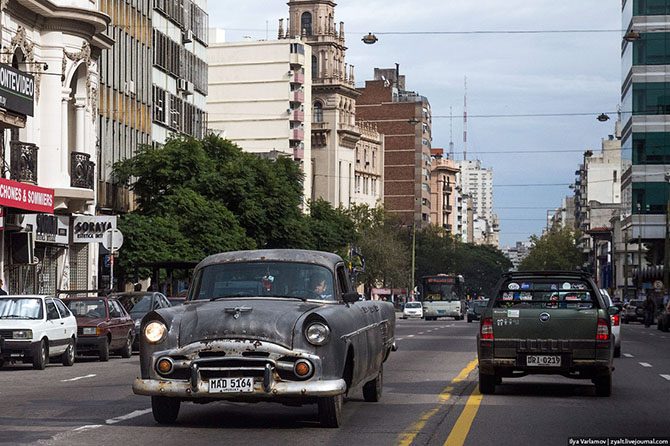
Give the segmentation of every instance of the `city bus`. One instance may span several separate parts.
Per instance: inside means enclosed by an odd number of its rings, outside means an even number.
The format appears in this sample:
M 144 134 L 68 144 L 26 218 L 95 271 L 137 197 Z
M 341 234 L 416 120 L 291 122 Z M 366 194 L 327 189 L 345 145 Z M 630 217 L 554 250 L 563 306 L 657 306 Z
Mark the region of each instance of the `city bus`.
M 435 320 L 439 317 L 454 317 L 455 320 L 463 320 L 466 313 L 464 282 L 463 276 L 452 274 L 438 274 L 436 275 L 425 276 L 420 279 L 420 292 L 419 299 L 422 303 L 424 316 L 425 320 Z

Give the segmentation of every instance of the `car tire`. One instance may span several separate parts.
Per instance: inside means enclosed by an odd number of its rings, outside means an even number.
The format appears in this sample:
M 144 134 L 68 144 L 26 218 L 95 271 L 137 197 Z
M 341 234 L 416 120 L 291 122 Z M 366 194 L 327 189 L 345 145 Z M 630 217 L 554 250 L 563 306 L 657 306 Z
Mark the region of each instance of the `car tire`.
M 616 358 L 619 358 L 621 355 L 621 346 L 616 346 L 614 349 L 614 354 L 612 355 Z
M 38 346 L 37 351 L 33 354 L 32 363 L 34 369 L 39 370 L 44 370 L 48 362 L 49 355 L 48 354 L 48 348 L 47 344 L 46 339 L 43 339 Z
M 5 362 L 3 358 L 0 358 L 0 367 L 1 369 L 4 365 L 4 361 Z
M 612 390 L 612 375 L 610 371 L 607 375 L 602 376 L 598 377 L 593 380 L 596 388 L 596 395 L 600 397 L 607 397 L 611 396 Z
M 109 339 L 107 339 L 102 343 L 100 347 L 99 354 L 99 361 L 103 362 L 107 362 L 109 359 L 110 354 L 109 345 Z
M 380 367 L 379 373 L 376 378 L 366 383 L 363 387 L 363 394 L 365 402 L 377 402 L 381 400 L 383 388 L 383 367 Z
M 76 341 L 72 337 L 65 352 L 62 354 L 61 361 L 63 366 L 73 366 L 75 361 L 75 355 Z
M 468 317 L 467 320 L 468 323 L 472 323 L 472 318 L 470 317 Z
M 178 417 L 181 403 L 180 399 L 161 396 L 152 396 L 151 399 L 153 417 L 158 424 L 174 424 Z
M 479 375 L 479 392 L 484 395 L 491 394 L 495 394 L 495 388 L 497 380 L 495 375 L 483 374 L 480 370 Z
M 342 416 L 343 394 L 330 397 L 319 397 L 317 400 L 319 421 L 321 426 L 327 428 L 339 428 L 342 420 Z
M 132 349 L 133 339 L 132 334 L 129 334 L 126 343 L 122 349 L 120 350 L 120 354 L 122 358 L 130 358 L 132 355 Z
M 665 332 L 669 332 L 670 330 L 670 321 L 665 321 L 663 324 L 662 331 Z

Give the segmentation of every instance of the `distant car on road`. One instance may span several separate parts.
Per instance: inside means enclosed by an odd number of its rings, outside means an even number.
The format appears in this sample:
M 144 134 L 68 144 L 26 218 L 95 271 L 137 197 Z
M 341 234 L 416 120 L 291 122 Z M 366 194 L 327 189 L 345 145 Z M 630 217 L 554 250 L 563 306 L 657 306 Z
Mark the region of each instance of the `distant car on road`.
M 96 354 L 100 361 L 109 361 L 110 352 L 116 352 L 124 358 L 130 358 L 132 354 L 132 346 L 135 332 L 133 320 L 123 307 L 116 299 L 103 297 L 95 297 L 77 298 L 66 298 L 65 303 L 77 319 L 78 328 L 77 347 L 77 354 Z
M 171 305 L 167 298 L 160 292 L 144 291 L 146 292 L 136 292 L 114 293 L 109 296 L 117 299 L 130 315 L 134 322 L 135 333 L 139 334 L 141 321 L 144 316 L 149 312 L 164 308 L 169 308 Z M 136 336 L 133 345 L 134 350 L 139 350 L 139 336 Z
M 660 313 L 657 318 L 657 329 L 666 332 L 670 331 L 670 301 L 668 304 L 663 307 Z
M 74 365 L 77 331 L 77 323 L 75 318 L 60 299 L 53 296 L 35 295 L 26 295 L 8 296 L 0 296 L 0 336 L 4 341 L 0 355 L 0 366 L 8 361 L 19 359 L 25 362 L 32 362 L 34 369 L 43 370 L 52 358 L 57 358 L 66 366 Z
M 483 312 L 477 339 L 479 370 L 479 389 L 482 394 L 492 394 L 503 378 L 521 377 L 530 374 L 552 374 L 581 379 L 590 379 L 595 385 L 597 396 L 610 396 L 612 391 L 614 341 L 611 316 L 618 313 L 618 309 L 608 305 L 590 275 L 577 272 L 536 272 L 505 273 L 498 283 L 487 307 Z
M 621 332 L 620 328 L 621 317 L 620 313 L 611 315 L 612 327 L 612 335 L 614 338 L 615 343 L 614 352 L 614 357 L 616 358 L 620 357 L 621 353 Z M 620 311 L 622 309 L 613 302 L 607 290 L 605 289 L 600 289 L 602 295 L 606 302 L 609 307 L 613 307 Z
M 480 320 L 481 316 L 481 312 L 488 306 L 489 299 L 480 299 L 478 300 L 473 300 L 468 303 L 468 307 L 466 315 L 468 324 L 475 320 Z
M 635 321 L 643 323 L 645 317 L 644 310 L 644 300 L 632 300 L 625 304 L 624 305 L 624 311 L 622 315 L 622 322 L 626 324 Z
M 421 302 L 406 302 L 403 308 L 403 312 L 402 319 L 415 318 L 423 319 L 423 308 Z
M 135 394 L 151 396 L 153 416 L 158 423 L 169 424 L 176 421 L 182 401 L 204 403 L 225 400 L 244 402 L 277 402 L 289 405 L 317 404 L 320 424 L 325 427 L 339 427 L 342 421 L 343 399 L 349 389 L 362 389 L 364 401 L 377 402 L 382 396 L 383 364 L 394 347 L 395 310 L 391 302 L 362 300 L 356 291 L 346 262 L 335 254 L 315 251 L 293 250 L 252 250 L 224 253 L 208 257 L 196 266 L 187 304 L 153 311 L 144 317 L 141 324 L 140 377 L 132 384 Z

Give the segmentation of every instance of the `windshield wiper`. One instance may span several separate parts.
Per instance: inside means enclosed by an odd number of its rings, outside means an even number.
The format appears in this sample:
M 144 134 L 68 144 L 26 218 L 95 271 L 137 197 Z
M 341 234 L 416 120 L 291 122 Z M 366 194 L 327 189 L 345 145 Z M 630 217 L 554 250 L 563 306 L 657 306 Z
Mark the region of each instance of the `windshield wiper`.
M 214 297 L 208 300 L 213 301 L 229 298 L 240 297 L 252 297 L 245 293 L 233 293 L 235 294 L 230 294 Z

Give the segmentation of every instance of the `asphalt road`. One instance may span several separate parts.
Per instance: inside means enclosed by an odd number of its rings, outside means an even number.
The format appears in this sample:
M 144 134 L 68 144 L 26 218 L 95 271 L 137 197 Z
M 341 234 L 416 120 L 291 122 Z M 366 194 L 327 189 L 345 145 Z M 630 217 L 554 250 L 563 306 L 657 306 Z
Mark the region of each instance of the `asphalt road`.
M 496 394 L 482 397 L 476 390 L 477 379 L 475 337 L 478 324 L 449 320 L 431 321 L 399 320 L 396 333 L 399 348 L 385 365 L 384 395 L 380 403 L 365 403 L 359 389 L 351 393 L 344 407 L 344 426 L 339 429 L 324 429 L 318 426 L 315 406 L 290 407 L 274 404 L 215 403 L 206 405 L 183 404 L 177 426 L 165 427 L 156 425 L 151 414 L 149 398 L 132 395 L 131 384 L 138 371 L 138 356 L 128 359 L 113 357 L 107 364 L 80 358 L 72 368 L 53 364 L 44 371 L 35 371 L 28 365 L 5 366 L 0 371 L 0 444 L 89 445 L 141 445 L 158 443 L 162 445 L 261 444 L 403 445 L 566 444 L 569 436 L 670 436 L 670 334 L 636 324 L 622 326 L 622 358 L 615 361 L 614 392 L 611 398 L 597 398 L 591 383 L 555 377 L 529 377 L 506 381 L 496 389 Z

